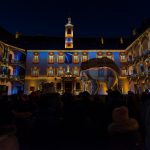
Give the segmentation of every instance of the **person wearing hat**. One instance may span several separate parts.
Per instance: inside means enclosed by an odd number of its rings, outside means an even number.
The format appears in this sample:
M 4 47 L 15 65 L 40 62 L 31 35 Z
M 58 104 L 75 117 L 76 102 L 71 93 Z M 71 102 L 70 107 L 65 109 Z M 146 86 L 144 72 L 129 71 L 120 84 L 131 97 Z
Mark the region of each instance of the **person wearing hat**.
M 110 146 L 114 148 L 116 150 L 121 150 L 119 149 L 126 150 L 133 150 L 136 146 L 137 148 L 137 143 L 139 143 L 140 137 L 138 130 L 139 129 L 139 125 L 136 119 L 130 118 L 129 117 L 128 112 L 128 108 L 124 106 L 120 106 L 122 107 L 115 108 L 112 113 L 112 117 L 113 121 L 108 127 L 109 138 Z

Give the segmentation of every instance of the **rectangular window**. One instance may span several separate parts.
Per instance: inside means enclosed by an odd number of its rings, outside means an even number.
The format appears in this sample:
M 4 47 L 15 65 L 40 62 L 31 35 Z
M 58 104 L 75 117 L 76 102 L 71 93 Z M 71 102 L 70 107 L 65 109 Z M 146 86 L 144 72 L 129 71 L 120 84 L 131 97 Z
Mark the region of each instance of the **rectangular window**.
M 82 62 L 84 62 L 88 60 L 88 53 L 87 52 L 83 52 L 82 55 Z
M 98 57 L 96 58 L 102 58 L 103 57 L 103 53 L 102 52 L 98 52 L 96 56 Z
M 52 77 L 50 76 L 54 76 L 54 68 L 50 67 L 47 69 L 47 76 Z
M 58 62 L 59 64 L 63 64 L 65 60 L 64 58 L 64 56 L 65 58 L 64 53 L 59 53 L 58 56 Z
M 79 64 L 79 57 L 78 53 L 74 53 L 73 56 L 73 63 L 77 64 L 78 62 Z
M 31 75 L 34 77 L 38 77 L 39 75 L 39 68 L 37 67 L 33 67 L 31 70 Z
M 58 72 L 58 76 L 63 76 L 64 74 L 64 68 L 63 67 L 59 67 L 58 70 L 57 74 Z
M 126 62 L 126 56 L 125 55 L 121 55 L 120 58 L 121 63 L 122 62 Z
M 33 63 L 39 63 L 39 53 L 35 52 L 34 54 L 33 52 Z
M 75 76 L 79 76 L 79 68 L 78 67 L 74 67 L 73 72 L 74 77 Z
M 120 61 L 123 62 L 127 62 L 126 56 L 125 53 L 120 53 Z
M 53 64 L 54 62 L 54 53 L 49 53 L 48 56 L 48 63 Z
M 111 52 L 107 52 L 106 55 L 107 58 L 109 59 L 113 59 L 112 53 Z

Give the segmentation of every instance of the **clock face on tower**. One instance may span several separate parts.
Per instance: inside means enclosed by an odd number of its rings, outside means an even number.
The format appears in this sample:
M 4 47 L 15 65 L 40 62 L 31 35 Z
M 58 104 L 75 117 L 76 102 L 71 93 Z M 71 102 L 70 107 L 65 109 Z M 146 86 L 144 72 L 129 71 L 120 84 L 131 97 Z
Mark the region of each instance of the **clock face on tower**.
M 69 63 L 67 64 L 72 63 L 72 52 L 65 52 L 65 63 Z

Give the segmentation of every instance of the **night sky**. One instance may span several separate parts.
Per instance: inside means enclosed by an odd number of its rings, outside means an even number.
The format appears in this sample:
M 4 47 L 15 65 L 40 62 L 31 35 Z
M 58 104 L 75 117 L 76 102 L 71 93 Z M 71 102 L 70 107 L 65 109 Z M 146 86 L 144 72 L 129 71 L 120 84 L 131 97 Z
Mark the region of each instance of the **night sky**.
M 0 0 L 0 25 L 9 31 L 9 32 L 14 33 L 19 30 L 22 34 L 27 35 L 37 35 L 60 36 L 64 36 L 64 26 L 67 21 L 67 17 L 71 16 L 74 27 L 74 31 L 76 36 L 105 36 L 109 37 L 118 36 L 126 36 L 130 35 L 133 28 L 137 27 L 146 19 L 150 17 L 150 0 L 140 0 L 142 1 L 134 0 L 102 0 L 104 1 L 98 0 L 89 0 L 91 1 L 83 0 L 38 0 Z

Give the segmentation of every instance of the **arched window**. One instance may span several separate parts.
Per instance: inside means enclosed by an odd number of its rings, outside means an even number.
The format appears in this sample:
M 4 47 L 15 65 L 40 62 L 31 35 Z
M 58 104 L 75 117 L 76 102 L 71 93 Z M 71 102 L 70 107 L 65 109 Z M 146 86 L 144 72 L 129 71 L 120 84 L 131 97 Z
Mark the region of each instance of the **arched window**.
M 12 54 L 9 54 L 9 58 L 7 59 L 9 59 L 9 63 L 11 63 L 12 59 Z
M 67 34 L 71 34 L 71 28 L 68 28 L 67 30 Z
M 4 66 L 2 68 L 2 73 L 3 75 L 7 75 L 8 71 L 8 67 Z

